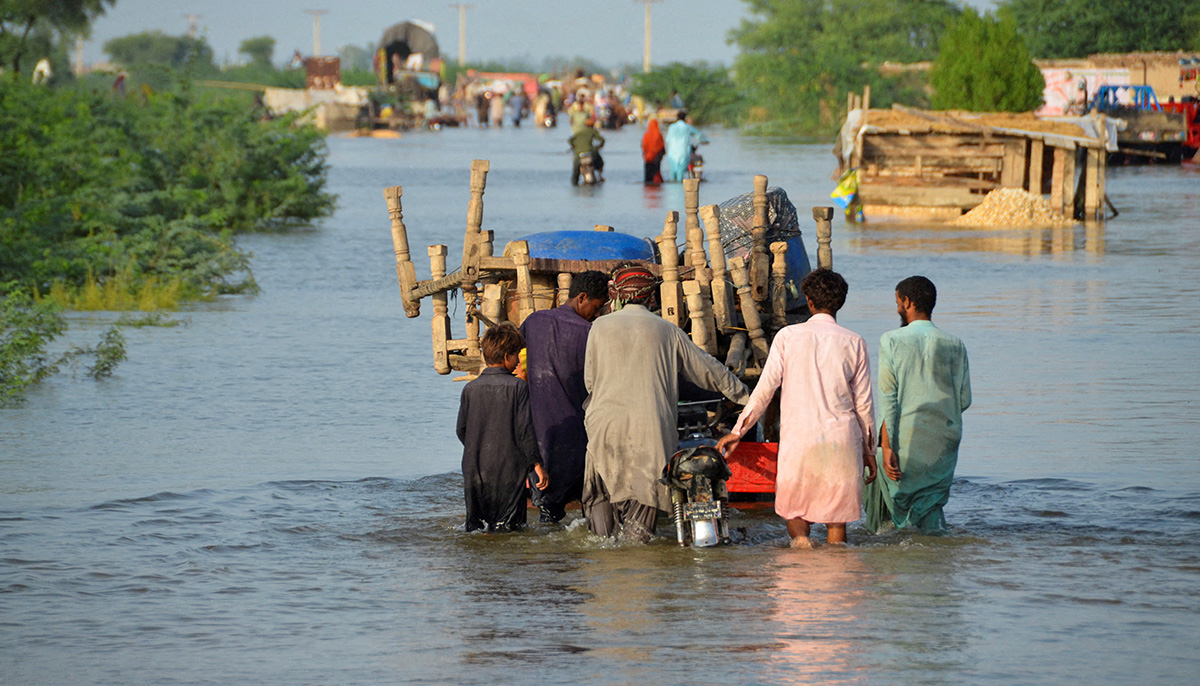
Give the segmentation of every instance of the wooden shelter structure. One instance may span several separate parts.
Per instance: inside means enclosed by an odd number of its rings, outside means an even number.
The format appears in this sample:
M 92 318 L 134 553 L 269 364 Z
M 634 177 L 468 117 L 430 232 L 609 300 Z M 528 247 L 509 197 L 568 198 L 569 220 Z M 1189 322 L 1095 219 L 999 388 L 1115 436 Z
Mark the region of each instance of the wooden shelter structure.
M 654 239 L 657 259 L 639 261 L 662 279 L 659 296 L 662 317 L 688 331 L 694 343 L 725 362 L 742 380 L 752 382 L 760 375 L 772 336 L 785 325 L 808 318 L 807 312 L 788 311 L 786 242 L 767 243 L 768 223 L 767 177 L 754 176 L 754 211 L 753 242 L 748 256 L 725 257 L 718 205 L 699 206 L 699 182 L 684 180 L 683 246 L 679 245 L 679 212 L 667 212 L 661 234 Z M 465 372 L 464 380 L 478 375 L 485 365 L 480 347 L 480 325 L 493 326 L 508 320 L 519 326 L 530 313 L 566 303 L 573 275 L 593 268 L 609 272 L 625 260 L 552 259 L 531 257 L 527 240 L 513 240 L 496 256 L 493 231 L 483 230 L 483 199 L 490 162 L 476 159 L 471 166 L 470 196 L 460 268 L 450 272 L 447 267 L 448 246 L 429 245 L 430 278 L 418 280 L 403 219 L 401 186 L 385 188 L 402 302 L 408 318 L 419 317 L 421 299 L 430 298 L 433 304 L 432 339 L 434 369 L 440 374 Z M 830 244 L 832 207 L 812 208 L 818 237 L 818 266 L 832 267 Z M 465 306 L 465 332 L 455 337 L 447 310 L 450 292 L 459 290 Z M 614 231 L 611 226 L 597 225 L 595 231 Z
M 887 111 L 870 109 L 868 89 L 862 96 L 849 95 L 848 115 L 833 153 L 838 157 L 838 176 L 850 168 L 859 172 L 855 204 L 862 207 L 864 215 L 912 215 L 952 219 L 980 204 L 988 192 L 997 188 L 1015 188 L 1050 197 L 1051 208 L 1069 218 L 1098 219 L 1104 216 L 1107 151 L 1116 151 L 1116 131 L 1122 122 L 1099 115 L 1042 119 L 1026 113 L 931 112 L 897 105 Z

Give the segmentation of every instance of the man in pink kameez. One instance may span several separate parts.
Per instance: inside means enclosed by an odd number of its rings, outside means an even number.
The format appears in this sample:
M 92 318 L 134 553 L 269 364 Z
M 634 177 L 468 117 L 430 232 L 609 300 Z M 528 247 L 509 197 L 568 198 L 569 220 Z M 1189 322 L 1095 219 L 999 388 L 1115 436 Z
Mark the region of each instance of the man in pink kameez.
M 829 543 L 845 543 L 847 523 L 860 519 L 864 465 L 867 483 L 874 480 L 876 471 L 873 431 L 874 423 L 868 351 L 863 337 L 837 324 L 834 317 L 844 303 L 849 288 L 841 274 L 822 268 L 807 275 L 800 286 L 813 316 L 805 323 L 785 327 L 775 336 L 762 375 L 732 432 L 720 440 L 717 447 L 727 455 L 754 426 L 781 385 L 781 425 L 775 501 L 776 512 L 786 520 L 793 547 L 811 547 L 809 533 L 812 522 L 827 524 Z

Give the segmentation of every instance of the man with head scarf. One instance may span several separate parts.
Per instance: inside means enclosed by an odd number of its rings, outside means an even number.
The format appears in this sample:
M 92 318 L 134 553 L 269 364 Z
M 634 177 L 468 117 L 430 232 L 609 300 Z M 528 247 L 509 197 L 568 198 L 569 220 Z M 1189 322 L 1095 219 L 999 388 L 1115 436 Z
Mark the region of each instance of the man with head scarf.
M 679 445 L 676 424 L 680 376 L 701 388 L 721 393 L 741 405 L 750 398 L 746 386 L 721 363 L 693 343 L 682 330 L 652 312 L 659 282 L 648 269 L 637 264 L 615 270 L 609 294 L 620 309 L 595 321 L 588 336 L 583 382 L 590 394 L 586 408 L 585 426 L 588 438 L 582 502 L 590 531 L 603 536 L 623 535 L 642 542 L 653 536 L 658 510 L 670 510 L 670 498 L 666 488 L 658 482 L 663 466 Z

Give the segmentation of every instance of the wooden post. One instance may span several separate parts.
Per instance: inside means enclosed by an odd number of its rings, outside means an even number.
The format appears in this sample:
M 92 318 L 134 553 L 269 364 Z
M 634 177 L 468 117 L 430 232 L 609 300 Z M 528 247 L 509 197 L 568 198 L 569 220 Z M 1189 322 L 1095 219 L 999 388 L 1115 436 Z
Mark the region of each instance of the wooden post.
M 756 303 L 753 298 L 744 259 L 736 256 L 728 259 L 730 273 L 740 302 L 743 321 L 750 339 L 751 352 L 760 368 L 765 361 L 769 351 Z
M 432 296 L 434 310 L 432 324 L 432 343 L 434 355 L 434 368 L 438 374 L 449 374 L 451 370 L 447 342 L 450 338 L 450 322 L 448 314 L 448 294 L 445 290 Z M 448 251 L 447 246 L 443 245 L 428 246 L 428 253 L 431 265 L 431 277 L 436 280 L 446 275 L 446 258 Z
M 555 302 L 555 306 L 562 306 L 568 302 L 570 289 L 572 282 L 572 274 L 564 272 L 557 275 L 557 297 Z
M 1076 193 L 1076 161 L 1078 154 L 1078 148 L 1073 148 L 1065 151 L 1063 186 L 1063 197 L 1064 217 L 1070 219 L 1074 218 L 1074 213 Z
M 710 327 L 710 317 L 706 316 L 706 308 L 700 284 L 694 280 L 683 281 L 683 290 L 687 300 L 688 309 L 691 320 L 691 337 L 694 343 L 699 347 L 714 355 L 717 351 L 716 340 Z
M 605 232 L 613 232 L 615 227 L 600 224 L 596 224 L 594 227 L 594 231 Z
M 862 106 L 865 115 L 865 111 L 870 109 L 871 95 L 871 88 L 869 84 L 865 84 L 864 87 L 862 99 Z
M 419 299 L 413 296 L 413 290 L 417 284 L 415 269 L 411 259 L 406 228 L 402 216 L 402 186 L 395 186 L 384 189 L 384 194 L 388 207 L 391 220 L 391 230 L 395 254 L 397 274 L 403 306 L 407 317 L 412 318 L 419 316 Z
M 712 268 L 712 279 L 710 284 L 713 310 L 717 328 L 722 333 L 728 333 L 732 325 L 732 316 L 733 310 L 732 291 L 727 280 L 726 261 L 719 222 L 719 210 L 717 205 L 707 205 L 700 209 L 700 216 L 704 223 L 709 246 L 709 251 Z
M 743 332 L 738 332 L 732 336 L 726 357 L 725 364 L 734 374 L 740 376 L 745 372 L 746 366 L 747 350 L 746 346 L 747 342 L 747 335 Z
M 493 323 L 497 323 L 506 319 L 504 303 L 505 299 L 505 287 L 497 281 L 482 284 L 482 316 Z
M 831 246 L 831 239 L 833 207 L 812 207 L 812 216 L 816 223 L 816 228 L 818 247 L 817 268 L 832 269 L 833 264 Z
M 1069 217 L 1064 210 L 1063 203 L 1065 183 L 1064 181 L 1065 163 L 1067 151 L 1060 147 L 1052 147 L 1053 152 L 1051 186 L 1050 190 L 1051 194 L 1050 204 L 1053 210 L 1065 216 Z
M 1092 148 L 1086 148 L 1086 176 L 1084 186 L 1084 204 L 1085 220 L 1091 221 L 1095 219 L 1102 205 L 1102 199 L 1098 194 L 1099 155 L 1103 152 Z
M 693 218 L 697 214 L 693 211 L 688 213 L 685 225 L 686 235 L 685 234 L 687 264 L 691 266 L 693 270 L 692 278 L 702 285 L 702 293 L 708 297 L 711 278 L 708 268 L 707 257 L 704 250 L 704 234 L 697 218 L 693 223 Z
M 787 246 L 785 242 L 780 241 L 771 243 L 770 248 L 773 255 L 771 300 L 773 313 L 772 324 L 777 330 L 787 326 L 786 313 L 787 296 L 786 285 L 786 258 Z
M 749 281 L 753 298 L 757 302 L 765 302 L 768 296 L 769 273 L 769 259 L 767 253 L 766 239 L 768 216 L 768 203 L 766 195 L 768 180 L 765 175 L 756 175 L 753 180 L 754 192 L 753 202 L 754 210 L 754 223 L 752 229 L 752 247 L 749 263 Z
M 463 249 L 462 273 L 463 277 L 462 286 L 464 303 L 468 312 L 478 305 L 479 262 L 485 247 L 481 232 L 483 209 L 483 201 L 489 164 L 487 160 L 474 160 L 471 164 L 470 197 Z M 468 351 L 480 355 L 479 340 L 479 320 L 467 313 L 466 322 Z
M 1029 162 L 1028 190 L 1032 193 L 1038 195 L 1042 195 L 1043 165 L 1044 149 L 1045 145 L 1043 140 L 1036 139 L 1031 142 L 1031 148 Z
M 1100 147 L 1097 152 L 1097 166 L 1095 182 L 1098 214 L 1097 219 L 1103 219 L 1106 213 L 1105 207 L 1107 162 L 1107 140 L 1108 132 L 1106 124 L 1106 115 L 1098 115 L 1099 125 Z
M 663 269 L 663 282 L 660 289 L 661 310 L 663 318 L 681 328 L 683 324 L 683 310 L 681 306 L 683 299 L 678 266 L 679 255 L 676 241 L 678 218 L 678 213 L 670 210 L 665 218 L 663 233 L 656 239 Z
M 693 278 L 701 282 L 707 289 L 708 281 L 708 275 L 704 272 L 707 265 L 703 250 L 703 235 L 698 216 L 698 189 L 699 181 L 695 179 L 685 179 L 682 181 L 685 195 L 685 240 L 687 248 L 688 264 L 696 270 Z
M 530 265 L 529 247 L 527 241 L 514 241 L 509 245 L 513 261 L 516 267 L 516 284 L 518 299 L 518 319 L 515 323 L 519 327 L 527 317 L 535 311 L 535 305 Z

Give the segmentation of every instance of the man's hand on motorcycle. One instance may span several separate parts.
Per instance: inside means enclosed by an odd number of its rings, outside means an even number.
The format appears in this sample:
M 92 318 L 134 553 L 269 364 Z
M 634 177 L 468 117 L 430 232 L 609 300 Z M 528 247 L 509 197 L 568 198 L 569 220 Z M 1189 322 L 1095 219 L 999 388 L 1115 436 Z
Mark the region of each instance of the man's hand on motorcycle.
M 718 440 L 716 447 L 723 457 L 726 457 L 734 451 L 740 443 L 741 437 L 735 434 L 730 433 Z

